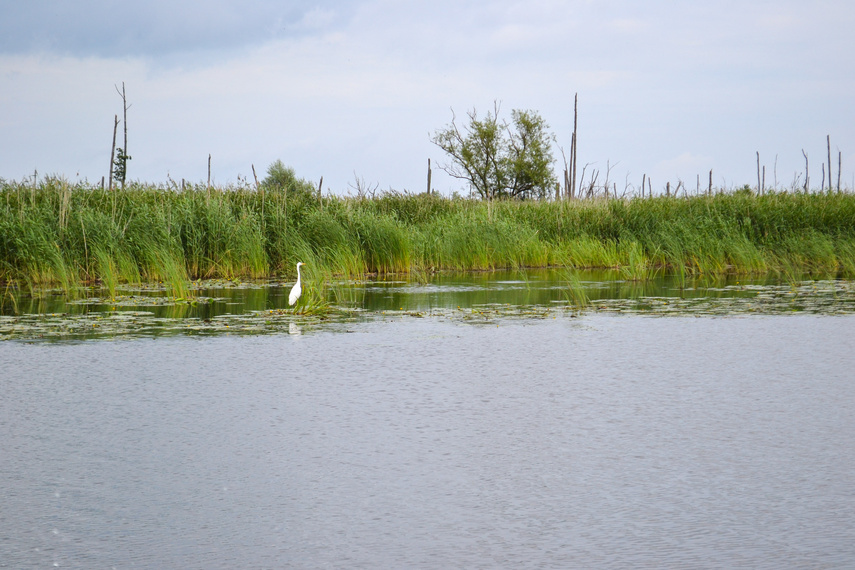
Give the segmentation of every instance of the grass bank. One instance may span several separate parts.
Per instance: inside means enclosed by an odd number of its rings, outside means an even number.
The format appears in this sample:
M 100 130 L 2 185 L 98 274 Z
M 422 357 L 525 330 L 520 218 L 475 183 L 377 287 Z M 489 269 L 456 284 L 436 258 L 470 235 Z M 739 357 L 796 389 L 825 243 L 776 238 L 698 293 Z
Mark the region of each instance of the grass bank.
M 189 281 L 200 278 L 295 278 L 295 262 L 304 260 L 306 281 L 327 282 L 334 276 L 359 277 L 367 273 L 410 272 L 417 276 L 441 269 L 474 270 L 525 266 L 616 267 L 629 279 L 644 279 L 656 271 L 699 274 L 782 272 L 855 275 L 855 196 L 849 193 L 768 193 L 760 197 L 746 190 L 698 197 L 488 203 L 458 198 L 390 193 L 374 198 L 324 197 L 280 189 L 184 187 L 131 184 L 124 190 L 110 192 L 84 184 L 72 184 L 60 178 L 45 178 L 35 185 L 0 181 L 0 283 L 26 286 L 56 285 L 70 291 L 82 282 L 98 281 L 112 292 L 122 282 L 163 281 L 175 295 L 186 295 Z

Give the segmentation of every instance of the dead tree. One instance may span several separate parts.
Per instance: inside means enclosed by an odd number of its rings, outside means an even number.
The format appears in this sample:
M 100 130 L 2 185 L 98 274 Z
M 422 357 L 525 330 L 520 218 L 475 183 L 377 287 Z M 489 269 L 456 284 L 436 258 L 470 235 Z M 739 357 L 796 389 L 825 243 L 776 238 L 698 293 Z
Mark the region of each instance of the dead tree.
M 115 153 L 117 128 L 119 121 L 117 115 L 114 115 L 114 126 L 110 159 L 109 174 L 109 179 L 108 190 L 112 192 L 113 186 L 113 170 Z
M 119 163 L 116 166 L 121 177 L 122 190 L 125 186 L 127 162 L 131 158 L 128 154 L 128 139 L 127 116 L 127 112 L 130 107 L 127 103 L 124 81 L 122 83 L 122 88 L 120 92 L 118 86 L 114 86 L 122 99 L 123 103 L 123 119 L 124 141 L 124 146 L 119 149 L 119 153 L 116 159 Z
M 830 135 L 827 135 L 828 162 L 828 174 L 829 186 L 828 188 L 829 192 L 833 190 L 832 185 L 832 165 L 831 160 L 830 139 Z

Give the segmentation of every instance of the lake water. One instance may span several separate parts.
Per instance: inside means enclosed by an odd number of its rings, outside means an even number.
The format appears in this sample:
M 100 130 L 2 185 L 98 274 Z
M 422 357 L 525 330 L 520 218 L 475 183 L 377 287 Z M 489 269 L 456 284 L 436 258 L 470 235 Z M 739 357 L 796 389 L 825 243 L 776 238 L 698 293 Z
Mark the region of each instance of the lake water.
M 188 319 L 230 322 L 241 334 L 176 326 L 162 308 L 125 307 L 151 329 L 137 335 L 124 325 L 104 340 L 54 341 L 95 336 L 69 325 L 67 334 L 15 325 L 46 340 L 0 342 L 0 568 L 448 568 L 846 568 L 855 565 L 855 317 L 850 314 L 847 283 L 709 284 L 722 298 L 696 288 L 599 295 L 592 310 L 569 311 L 552 283 L 493 275 L 486 283 L 368 284 L 354 297 L 374 315 L 328 323 L 284 317 L 266 328 L 242 317 L 239 301 L 227 312 Z M 262 295 L 267 304 L 287 289 L 242 287 L 212 296 Z M 86 304 L 56 319 L 97 318 Z M 590 291 L 616 291 L 629 284 L 589 281 Z M 515 305 L 502 295 L 535 296 L 531 305 Z M 473 298 L 459 307 L 455 287 Z M 123 311 L 109 306 L 104 321 Z M 211 310 L 213 303 L 187 310 Z

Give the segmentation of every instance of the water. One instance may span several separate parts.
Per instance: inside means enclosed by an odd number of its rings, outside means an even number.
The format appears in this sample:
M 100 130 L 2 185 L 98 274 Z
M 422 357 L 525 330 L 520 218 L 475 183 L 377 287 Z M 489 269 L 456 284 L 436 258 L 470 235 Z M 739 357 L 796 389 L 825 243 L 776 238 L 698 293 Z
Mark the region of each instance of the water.
M 151 337 L 60 343 L 0 342 L 0 490 L 0 567 L 271 568 L 628 568 L 845 568 L 855 562 L 855 446 L 855 316 L 783 315 L 659 318 L 592 311 L 574 317 L 562 310 L 470 321 L 412 303 L 401 311 L 324 326 L 291 321 L 285 334 Z
M 193 298 L 170 298 L 162 286 L 124 286 L 113 297 L 99 288 L 83 290 L 76 298 L 69 298 L 60 291 L 48 291 L 34 297 L 4 293 L 0 298 L 0 340 L 60 340 L 107 339 L 174 335 L 273 334 L 332 329 L 330 325 L 396 316 L 437 318 L 458 321 L 499 322 L 508 317 L 551 318 L 579 312 L 578 298 L 569 286 L 566 270 L 535 270 L 431 275 L 427 281 L 393 279 L 335 283 L 327 291 L 328 302 L 342 310 L 326 315 L 297 314 L 287 303 L 291 282 L 244 282 L 212 281 L 193 283 Z M 667 275 L 641 282 L 624 280 L 618 271 L 591 271 L 579 273 L 581 287 L 590 303 L 581 308 L 586 313 L 707 316 L 714 315 L 782 314 L 855 315 L 855 281 L 829 278 L 784 282 L 771 277 L 749 278 L 743 276 L 685 279 Z

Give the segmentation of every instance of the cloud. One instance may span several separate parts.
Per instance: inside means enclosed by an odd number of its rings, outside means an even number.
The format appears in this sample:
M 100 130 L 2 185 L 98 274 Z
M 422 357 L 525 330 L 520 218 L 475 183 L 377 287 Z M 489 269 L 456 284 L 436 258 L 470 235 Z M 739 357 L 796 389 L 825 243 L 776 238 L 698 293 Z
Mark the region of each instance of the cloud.
M 325 186 L 344 190 L 354 174 L 400 189 L 421 189 L 426 159 L 443 160 L 428 134 L 450 121 L 450 106 L 460 115 L 474 107 L 482 111 L 499 99 L 506 113 L 515 108 L 538 110 L 567 149 L 573 120 L 573 94 L 579 92 L 579 161 L 603 170 L 609 160 L 614 180 L 654 176 L 654 184 L 695 180 L 696 174 L 715 169 L 715 180 L 751 181 L 757 149 L 768 163 L 780 153 L 779 173 L 804 168 L 800 148 L 819 157 L 827 132 L 844 153 L 844 171 L 855 141 L 845 127 L 855 121 L 848 95 L 855 86 L 855 56 L 839 47 L 846 34 L 826 33 L 825 17 L 836 14 L 829 30 L 838 32 L 855 22 L 855 10 L 846 3 L 824 2 L 809 8 L 793 1 L 747 4 L 729 0 L 701 3 L 531 0 L 399 2 L 391 0 L 346 1 L 170 2 L 124 3 L 101 1 L 62 2 L 2 0 L 4 17 L 0 22 L 0 129 L 0 177 L 18 176 L 36 169 L 100 178 L 108 159 L 113 115 L 122 108 L 112 86 L 125 80 L 132 108 L 129 116 L 130 176 L 155 181 L 172 178 L 203 179 L 208 153 L 212 153 L 215 179 L 225 183 L 280 158 L 309 179 L 324 176 Z M 460 184 L 434 171 L 434 184 L 443 191 L 458 189 Z M 795 34 L 787 18 L 796 18 L 803 28 Z M 783 15 L 769 24 L 765 14 Z
M 0 53 L 19 54 L 34 52 L 51 53 L 81 57 L 160 57 L 178 53 L 212 50 L 219 52 L 235 48 L 256 45 L 284 36 L 297 34 L 334 23 L 338 14 L 345 14 L 353 2 L 322 0 L 310 4 L 293 0 L 255 0 L 251 2 L 238 2 L 231 0 L 152 0 L 144 2 L 119 2 L 112 0 L 85 0 L 70 2 L 63 0 L 32 0 L 25 2 L 3 0 L 3 17 L 0 21 Z

